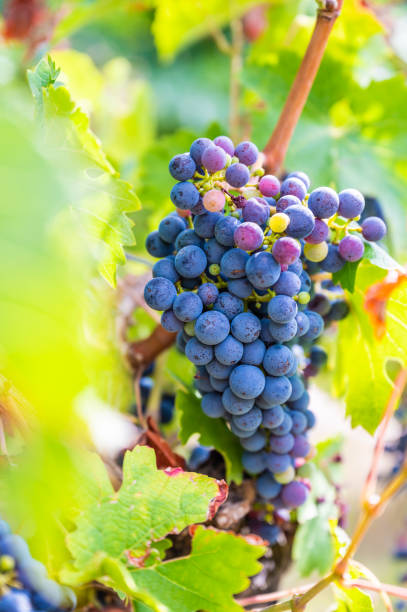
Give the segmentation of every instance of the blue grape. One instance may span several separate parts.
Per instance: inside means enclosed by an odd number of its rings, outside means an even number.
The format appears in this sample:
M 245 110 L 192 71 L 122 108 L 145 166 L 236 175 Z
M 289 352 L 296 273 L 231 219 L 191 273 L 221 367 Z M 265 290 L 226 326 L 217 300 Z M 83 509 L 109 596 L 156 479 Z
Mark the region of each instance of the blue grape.
M 216 264 L 220 263 L 222 257 L 225 253 L 227 251 L 227 247 L 221 245 L 215 238 L 211 238 L 205 242 L 204 249 L 207 259 L 208 264 L 216 263 Z
M 271 436 L 269 444 L 271 451 L 275 453 L 284 455 L 288 453 L 293 449 L 294 443 L 294 438 L 290 432 L 282 436 Z
M 206 365 L 206 369 L 211 376 L 218 379 L 228 379 L 232 369 L 232 366 L 227 366 L 223 364 L 216 360 L 215 360 Z
M 230 422 L 230 428 L 233 434 L 239 438 L 240 439 L 245 439 L 251 437 L 256 431 L 256 429 L 252 430 L 245 431 L 236 426 L 232 419 Z
M 144 298 L 147 304 L 152 308 L 156 310 L 162 311 L 170 309 L 177 295 L 174 284 L 167 279 L 162 277 L 158 277 L 150 280 L 146 285 L 144 291 Z
M 243 344 L 243 354 L 241 360 L 242 364 L 257 365 L 262 364 L 266 348 L 264 343 L 261 339 L 256 339 L 255 341 L 248 343 Z M 232 323 L 232 334 L 233 332 L 233 321 Z
M 292 391 L 290 396 L 289 399 L 290 402 L 293 402 L 299 399 L 303 394 L 305 390 L 304 384 L 302 380 L 298 375 L 295 375 L 290 378 L 290 382 L 292 387 Z
M 274 377 L 266 376 L 264 391 L 256 401 L 261 408 L 270 408 L 286 402 L 290 397 L 292 390 L 291 382 L 287 377 L 283 376 Z
M 215 377 L 211 376 L 209 377 L 210 383 L 211 385 L 214 390 L 220 393 L 224 393 L 223 392 L 227 387 L 228 389 L 228 381 L 223 379 L 213 378 Z
M 249 255 L 243 250 L 238 248 L 234 248 L 227 251 L 223 256 L 220 263 L 221 272 L 226 278 L 231 279 L 236 279 L 243 278 L 246 274 L 246 265 L 249 260 Z
M 315 416 L 312 411 L 308 410 L 305 410 L 304 413 L 307 419 L 307 428 L 310 429 L 314 427 L 316 423 L 316 419 Z
M 195 330 L 196 337 L 205 344 L 212 345 L 218 344 L 224 340 L 229 333 L 230 327 L 229 321 L 223 313 L 216 311 L 209 311 L 200 315 L 196 321 Z
M 310 185 L 310 180 L 307 174 L 301 171 L 296 171 L 289 173 L 287 176 L 287 178 L 295 177 L 300 179 L 304 184 L 307 190 L 309 189 Z
M 289 216 L 290 222 L 286 230 L 287 235 L 294 238 L 304 238 L 310 234 L 314 228 L 315 220 L 313 213 L 302 204 L 290 206 L 284 210 L 284 213 Z
M 292 420 L 292 426 L 291 430 L 292 434 L 297 435 L 302 434 L 307 428 L 308 423 L 306 417 L 302 412 L 293 410 L 289 412 Z
M 242 217 L 244 221 L 256 223 L 261 226 L 266 223 L 268 218 L 270 214 L 268 206 L 262 204 L 254 198 L 250 198 L 246 203 L 243 209 Z
M 181 278 L 180 284 L 183 289 L 186 289 L 191 291 L 195 289 L 199 286 L 201 280 L 199 276 L 194 278 Z
M 250 178 L 250 173 L 246 165 L 242 163 L 234 163 L 229 166 L 226 171 L 225 177 L 227 182 L 233 187 L 237 188 L 244 187 L 248 182 Z
M 262 450 L 265 446 L 267 440 L 265 434 L 261 431 L 256 431 L 254 434 L 247 438 L 241 439 L 241 444 L 244 449 L 248 451 L 254 452 Z
M 231 280 L 228 282 L 228 288 L 229 292 L 238 297 L 244 299 L 250 296 L 253 290 L 252 286 L 248 280 L 244 278 L 237 279 Z
M 183 154 L 178 154 L 172 158 L 169 164 L 169 172 L 173 178 L 179 181 L 186 181 L 194 176 L 196 169 L 196 163 L 188 152 Z
M 332 189 L 328 187 L 319 187 L 311 192 L 308 201 L 308 206 L 316 218 L 322 219 L 329 218 L 335 214 L 338 210 L 339 204 L 339 198 L 337 193 Z
M 339 246 L 339 253 L 342 258 L 346 261 L 353 262 L 358 261 L 362 258 L 364 251 L 364 243 L 358 236 L 354 235 L 347 235 L 340 241 Z
M 295 273 L 288 270 L 282 272 L 277 282 L 273 285 L 273 289 L 277 294 L 281 294 L 286 295 L 292 297 L 297 294 L 300 290 L 301 284 L 300 276 Z
M 183 329 L 183 323 L 176 316 L 172 310 L 168 310 L 162 313 L 161 320 L 161 324 L 167 331 L 172 332 L 177 332 Z
M 239 415 L 244 414 L 248 412 L 253 408 L 254 404 L 254 399 L 245 399 L 237 396 L 232 392 L 230 388 L 226 388 L 222 396 L 223 405 L 226 411 L 231 414 L 235 415 Z
M 310 399 L 308 391 L 304 390 L 303 394 L 297 399 L 294 401 L 289 401 L 289 407 L 297 411 L 305 411 L 309 405 Z
M 231 320 L 238 315 L 243 312 L 244 308 L 244 304 L 242 300 L 233 295 L 226 291 L 220 293 L 217 299 L 214 304 L 213 309 L 222 313 L 230 320 Z
M 205 212 L 205 213 L 195 217 L 194 220 L 194 227 L 196 234 L 202 238 L 210 238 L 214 237 L 215 226 L 218 221 L 222 217 L 221 213 L 217 212 Z
M 234 233 L 240 222 L 236 217 L 229 216 L 225 216 L 220 218 L 217 222 L 215 226 L 214 234 L 217 241 L 222 245 L 228 247 L 234 247 Z
M 213 418 L 218 418 L 224 416 L 225 412 L 223 407 L 221 395 L 215 392 L 211 392 L 203 396 L 201 403 L 202 410 L 208 417 Z
M 182 353 L 186 352 L 185 351 L 186 342 L 183 336 L 183 331 L 179 331 L 176 337 L 176 346 L 178 350 Z
M 269 323 L 270 323 L 269 319 L 264 318 L 260 319 L 261 327 L 260 339 L 267 344 L 271 344 L 273 342 L 273 338 L 270 332 L 269 327 Z
M 171 200 L 176 207 L 182 210 L 188 210 L 195 206 L 198 202 L 200 197 L 199 192 L 193 183 L 187 182 L 179 182 L 174 185 L 170 193 Z
M 272 473 L 280 473 L 284 472 L 292 466 L 293 462 L 291 457 L 287 454 L 267 453 L 265 458 L 266 466 Z
M 192 144 L 190 148 L 190 154 L 197 166 L 201 166 L 202 158 L 202 153 L 207 147 L 212 145 L 212 141 L 208 138 L 201 137 L 195 140 Z
M 173 246 L 163 241 L 160 236 L 158 230 L 155 230 L 148 235 L 145 244 L 147 252 L 152 256 L 157 258 L 160 257 L 164 257 L 171 254 L 173 250 Z
M 176 215 L 168 215 L 160 222 L 158 230 L 161 239 L 165 242 L 172 244 L 180 233 L 185 230 L 185 224 L 182 218 Z
M 22 591 L 13 590 L 6 593 L 1 597 L 0 602 L 0 612 L 30 612 L 34 610 L 31 604 L 29 593 Z
M 180 275 L 188 279 L 192 279 L 201 275 L 205 270 L 207 263 L 207 259 L 204 251 L 197 246 L 193 245 L 188 245 L 180 250 L 175 257 L 175 268 Z
M 300 200 L 304 200 L 307 190 L 304 181 L 294 176 L 290 176 L 285 179 L 281 185 L 280 193 L 282 197 L 284 196 L 291 195 L 295 196 Z
M 279 212 L 285 212 L 286 209 L 291 206 L 302 206 L 301 201 L 300 199 L 293 195 L 286 195 L 281 197 L 277 200 L 276 207 L 276 211 Z
M 175 299 L 173 303 L 173 310 L 177 318 L 181 321 L 185 322 L 189 322 L 195 320 L 202 312 L 203 308 L 203 304 L 201 299 L 196 293 L 185 292 L 178 295 Z
M 256 484 L 256 488 L 258 492 L 263 498 L 268 499 L 273 499 L 278 496 L 283 486 L 276 482 L 272 474 L 268 472 L 265 472 L 257 479 Z
M 253 431 L 257 429 L 261 425 L 262 419 L 262 411 L 255 406 L 246 413 L 241 415 L 234 415 L 232 418 L 232 422 L 240 429 L 244 431 Z
M 269 329 L 271 334 L 273 338 L 276 342 L 281 343 L 288 342 L 296 336 L 298 330 L 296 321 L 297 320 L 293 319 L 288 322 L 283 324 L 275 323 L 274 321 L 270 321 L 269 325 Z
M 354 189 L 345 189 L 339 193 L 339 204 L 338 213 L 343 217 L 351 219 L 357 217 L 362 213 L 365 206 L 365 200 L 362 194 L 358 190 Z
M 193 449 L 188 462 L 188 468 L 192 471 L 196 471 L 209 459 L 211 451 L 211 447 L 201 446 L 203 445 L 198 445 Z
M 263 362 L 263 365 L 268 374 L 275 376 L 283 376 L 288 372 L 294 363 L 294 356 L 291 350 L 287 346 L 280 344 L 275 344 L 267 349 L 265 355 Z
M 200 216 L 207 213 L 208 212 L 206 208 L 205 208 L 203 204 L 203 199 L 201 195 L 198 200 L 197 204 L 190 209 L 190 213 L 195 216 Z
M 257 161 L 258 155 L 258 150 L 255 144 L 249 141 L 245 141 L 240 143 L 236 147 L 235 152 L 235 156 L 237 156 L 240 162 L 248 166 L 252 165 Z
M 327 363 L 328 357 L 327 353 L 326 352 L 322 347 L 318 346 L 313 346 L 311 349 L 310 354 L 310 358 L 311 364 L 317 367 L 322 367 Z
M 175 241 L 175 246 L 176 250 L 180 250 L 183 246 L 194 245 L 203 248 L 204 244 L 203 239 L 198 236 L 193 229 L 189 228 L 190 229 L 185 229 L 179 233 Z
M 300 276 L 301 284 L 300 291 L 303 292 L 303 291 L 308 292 L 310 291 L 312 286 L 312 282 L 310 277 L 308 273 L 305 271 L 303 271 Z
M 324 323 L 322 317 L 318 313 L 308 310 L 305 313 L 309 319 L 310 325 L 309 330 L 301 337 L 305 340 L 314 340 L 319 337 L 322 333 L 324 328 Z
M 386 225 L 382 219 L 378 217 L 373 216 L 365 219 L 361 225 L 362 229 L 362 235 L 366 240 L 376 242 L 381 240 L 386 234 L 387 230 Z
M 330 310 L 327 317 L 331 321 L 337 321 L 341 320 L 347 316 L 350 310 L 349 306 L 344 300 L 338 299 L 332 301 Z
M 324 316 L 328 314 L 331 308 L 331 301 L 325 295 L 317 293 L 314 297 L 309 303 L 308 306 L 309 310 L 316 312 L 322 316 Z
M 240 361 L 243 354 L 243 347 L 242 343 L 235 339 L 233 336 L 229 335 L 220 343 L 216 345 L 214 350 L 216 359 L 221 363 L 229 366 L 237 364 Z
M 200 298 L 205 306 L 209 306 L 215 302 L 219 294 L 218 288 L 212 283 L 208 282 L 202 284 L 198 289 L 198 294 Z
M 224 149 L 218 146 L 212 144 L 204 149 L 201 156 L 201 164 L 211 173 L 215 173 L 221 170 L 225 167 L 227 159 Z
M 276 261 L 271 253 L 264 251 L 251 255 L 246 264 L 245 271 L 248 279 L 253 286 L 257 289 L 267 289 L 276 283 L 280 275 L 281 270 L 280 266 Z
M 325 271 L 333 273 L 337 272 L 343 268 L 345 262 L 342 258 L 339 253 L 339 249 L 337 245 L 329 244 L 328 247 L 328 253 L 326 257 L 320 263 L 321 268 Z
M 199 376 L 200 377 L 195 377 L 194 383 L 194 387 L 202 394 L 208 393 L 209 392 L 213 392 L 214 390 L 210 382 L 210 378 L 209 377 Z
M 202 366 L 208 364 L 212 361 L 213 357 L 213 348 L 201 342 L 196 338 L 192 337 L 186 344 L 185 349 L 185 353 L 187 357 L 190 361 L 196 365 L 200 365 Z
M 275 436 L 284 436 L 290 432 L 292 427 L 293 422 L 290 416 L 286 411 L 284 414 L 283 421 L 278 426 L 273 428 L 271 433 Z
M 300 276 L 303 270 L 303 265 L 300 259 L 297 259 L 297 260 L 288 266 L 288 271 Z
M 293 481 L 283 487 L 281 495 L 283 501 L 285 505 L 289 508 L 295 508 L 300 506 L 306 501 L 308 494 L 308 490 L 306 486 L 301 482 L 297 481 Z
M 263 472 L 265 468 L 265 454 L 262 452 L 258 452 L 244 451 L 241 458 L 243 467 L 249 474 L 255 475 L 259 474 Z
M 271 299 L 268 305 L 268 314 L 271 319 L 276 323 L 287 323 L 295 318 L 298 310 L 297 303 L 291 297 L 284 295 L 277 295 Z
M 286 377 L 290 378 L 296 374 L 298 369 L 298 365 L 299 365 L 297 356 L 293 353 L 293 361 L 291 366 L 285 375 Z
M 232 372 L 229 378 L 230 387 L 233 393 L 239 397 L 246 399 L 255 398 L 261 394 L 265 385 L 265 377 L 262 371 L 258 367 L 250 365 L 238 365 Z
M 233 142 L 229 137 L 222 135 L 217 137 L 216 137 L 213 142 L 216 146 L 221 147 L 226 153 L 232 157 L 234 154 L 234 146 Z
M 260 320 L 253 314 L 248 312 L 244 313 L 236 315 L 232 320 L 231 325 L 231 332 L 236 339 L 243 343 L 247 343 L 252 342 L 258 338 L 260 334 L 261 328 Z
M 281 405 L 275 405 L 270 408 L 266 410 L 263 410 L 262 424 L 264 428 L 269 429 L 273 429 L 281 424 L 284 420 L 285 413 Z
M 152 274 L 154 278 L 158 277 L 162 277 L 167 279 L 175 284 L 180 278 L 174 264 L 175 258 L 172 256 L 168 256 L 156 262 L 153 267 Z
M 310 450 L 310 443 L 304 435 L 295 435 L 294 438 L 294 444 L 290 454 L 294 457 L 305 457 L 309 454 Z

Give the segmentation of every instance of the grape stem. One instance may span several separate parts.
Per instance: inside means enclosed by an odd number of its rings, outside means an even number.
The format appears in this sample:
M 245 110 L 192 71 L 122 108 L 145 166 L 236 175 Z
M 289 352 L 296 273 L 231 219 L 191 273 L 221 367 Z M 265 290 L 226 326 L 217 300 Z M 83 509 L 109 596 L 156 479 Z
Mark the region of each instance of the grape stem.
M 328 42 L 329 36 L 342 7 L 343 0 L 337 0 L 336 6 L 330 10 L 329 8 L 318 9 L 316 23 L 310 41 L 280 116 L 272 134 L 264 149 L 265 159 L 265 167 L 268 172 L 276 173 L 282 168 L 287 150 L 296 126 L 306 102 L 319 68 Z

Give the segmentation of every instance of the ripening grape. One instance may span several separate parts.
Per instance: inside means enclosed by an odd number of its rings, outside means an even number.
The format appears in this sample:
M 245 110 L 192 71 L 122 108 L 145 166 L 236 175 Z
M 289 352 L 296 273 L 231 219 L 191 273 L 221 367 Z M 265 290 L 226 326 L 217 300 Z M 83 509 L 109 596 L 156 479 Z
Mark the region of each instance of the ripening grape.
M 286 214 L 282 213 L 277 213 L 270 218 L 269 226 L 272 231 L 276 233 L 281 233 L 285 231 L 288 226 L 290 219 Z
M 203 205 L 205 209 L 211 212 L 219 212 L 223 210 L 225 205 L 225 196 L 223 192 L 217 189 L 212 189 L 207 191 L 203 197 Z
M 378 217 L 367 217 L 361 225 L 362 229 L 362 235 L 366 240 L 376 242 L 381 240 L 386 234 L 387 229 L 385 224 L 383 220 Z
M 259 184 L 259 190 L 262 195 L 270 197 L 274 197 L 280 193 L 280 182 L 276 176 L 270 175 L 265 175 L 260 179 Z

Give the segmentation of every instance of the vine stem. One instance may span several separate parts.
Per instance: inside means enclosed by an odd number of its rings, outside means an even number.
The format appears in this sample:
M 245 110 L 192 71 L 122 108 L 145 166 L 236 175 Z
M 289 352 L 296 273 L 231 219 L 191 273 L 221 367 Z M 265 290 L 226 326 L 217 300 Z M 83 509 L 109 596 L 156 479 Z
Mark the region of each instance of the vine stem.
M 403 391 L 403 390 L 407 383 L 407 368 L 403 368 L 399 373 L 395 381 L 393 390 L 385 408 L 384 415 L 379 428 L 370 470 L 363 489 L 362 496 L 362 504 L 368 504 L 370 499 L 374 492 L 376 486 L 380 459 L 383 452 L 385 441 L 385 435 L 392 416 Z
M 307 49 L 293 83 L 280 116 L 272 134 L 264 149 L 266 160 L 265 164 L 267 171 L 277 173 L 282 167 L 290 141 L 308 97 L 322 60 L 332 28 L 342 8 L 343 0 L 338 0 L 336 5 L 332 10 L 324 9 L 318 10 L 315 26 Z

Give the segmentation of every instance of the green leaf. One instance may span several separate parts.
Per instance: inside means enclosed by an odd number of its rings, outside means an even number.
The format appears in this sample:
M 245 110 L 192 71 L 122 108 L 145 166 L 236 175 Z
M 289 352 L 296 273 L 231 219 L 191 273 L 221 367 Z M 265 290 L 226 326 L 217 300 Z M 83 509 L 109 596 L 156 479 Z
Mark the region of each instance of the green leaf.
M 164 471 L 156 469 L 155 453 L 151 448 L 138 446 L 132 452 L 126 452 L 123 469 L 123 484 L 116 493 L 107 495 L 89 506 L 76 520 L 77 529 L 68 536 L 68 547 L 74 559 L 74 564 L 77 569 L 85 568 L 93 559 L 96 554 L 102 552 L 110 558 L 125 561 L 127 553 L 136 558 L 144 556 L 149 548 L 151 541 L 163 539 L 168 533 L 175 530 L 179 531 L 191 524 L 205 521 L 208 516 L 210 502 L 219 495 L 219 487 L 216 481 L 204 475 L 183 472 L 182 470 Z
M 131 185 L 120 179 L 118 173 L 109 161 L 98 138 L 90 129 L 88 116 L 73 101 L 68 90 L 62 86 L 56 87 L 55 79 L 58 72 L 50 58 L 47 65 L 43 59 L 29 75 L 29 79 L 41 118 L 41 124 L 48 145 L 61 166 L 76 164 L 81 180 L 76 183 L 77 197 L 73 207 L 78 214 L 84 234 L 84 244 L 88 244 L 91 255 L 98 264 L 99 270 L 109 283 L 114 285 L 117 265 L 125 263 L 124 245 L 134 245 L 134 236 L 132 230 L 133 222 L 126 214 L 140 209 L 140 202 Z
M 140 569 L 133 572 L 135 582 L 146 591 L 156 595 L 162 603 L 172 610 L 179 612 L 194 612 L 199 609 L 209 612 L 236 612 L 244 610 L 232 597 L 250 586 L 248 577 L 257 574 L 262 566 L 256 560 L 265 553 L 265 547 L 252 545 L 242 537 L 227 533 L 198 527 L 193 538 L 191 554 L 186 557 L 165 562 L 150 569 Z
M 354 291 L 357 269 L 360 261 L 355 262 L 346 262 L 342 269 L 337 272 L 333 273 L 332 279 L 335 284 L 339 283 L 343 289 L 346 289 L 352 293 Z
M 405 283 L 394 291 L 387 303 L 386 312 L 386 332 L 383 339 L 378 339 L 365 307 L 365 293 L 368 287 L 381 279 L 384 273 L 381 269 L 364 261 L 358 268 L 355 293 L 347 295 L 351 313 L 339 324 L 335 373 L 335 386 L 337 393 L 346 395 L 346 412 L 351 418 L 352 426 L 362 425 L 369 433 L 374 433 L 380 421 L 393 385 L 386 372 L 386 364 L 389 359 L 396 359 L 403 363 L 407 360 L 406 348 L 407 338 L 407 326 L 404 321 L 407 304 L 407 291 Z
M 240 484 L 242 480 L 242 470 L 241 459 L 242 449 L 236 437 L 229 430 L 223 420 L 209 418 L 202 412 L 200 399 L 193 392 L 186 393 L 179 389 L 176 396 L 176 410 L 181 413 L 180 424 L 180 431 L 179 435 L 182 443 L 186 444 L 191 436 L 198 433 L 202 445 L 214 447 L 217 451 L 223 455 L 225 461 L 227 480 Z
M 380 246 L 373 242 L 365 242 L 365 248 L 363 258 L 367 260 L 372 264 L 380 268 L 388 270 L 394 270 L 392 269 L 402 270 L 401 265 L 397 262 Z
M 326 572 L 331 567 L 335 557 L 335 553 L 334 544 L 329 524 L 323 516 L 316 516 L 300 525 L 296 533 L 293 550 L 293 557 L 296 561 L 299 572 L 304 576 L 308 576 L 312 571 L 317 570 L 322 574 Z

